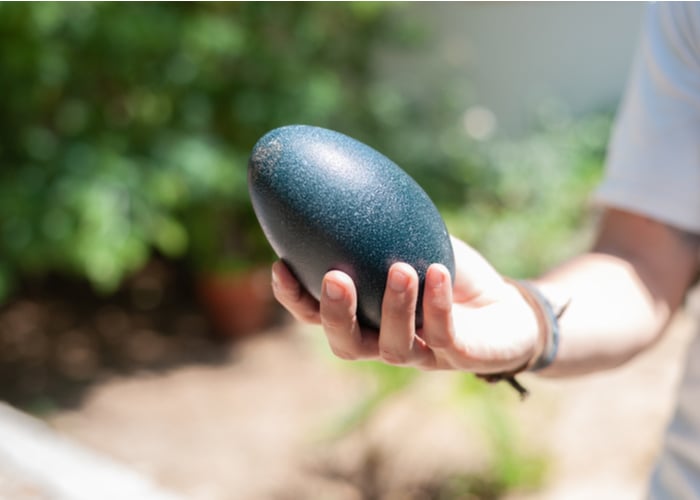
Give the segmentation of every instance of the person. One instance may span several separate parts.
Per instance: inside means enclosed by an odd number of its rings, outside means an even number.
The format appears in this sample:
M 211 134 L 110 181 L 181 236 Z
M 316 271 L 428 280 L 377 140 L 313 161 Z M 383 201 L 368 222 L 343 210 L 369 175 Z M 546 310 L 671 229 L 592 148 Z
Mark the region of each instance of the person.
M 604 179 L 594 197 L 603 209 L 593 248 L 525 284 L 502 277 L 478 252 L 463 242 L 453 238 L 456 267 L 453 287 L 446 267 L 433 263 L 426 272 L 423 298 L 424 324 L 418 332 L 413 326 L 419 280 L 414 268 L 404 263 L 394 263 L 388 273 L 379 332 L 362 330 L 355 317 L 357 295 L 350 276 L 334 269 L 325 275 L 319 303 L 304 290 L 281 260 L 272 265 L 272 286 L 277 300 L 298 320 L 322 325 L 333 353 L 343 359 L 377 359 L 390 364 L 474 372 L 490 379 L 510 378 L 518 372 L 535 368 L 540 375 L 555 377 L 578 375 L 618 366 L 655 343 L 697 279 L 700 256 L 700 5 L 692 3 L 651 3 L 647 9 L 635 61 L 610 142 Z M 688 361 L 676 411 L 667 431 L 664 446 L 649 487 L 650 498 L 700 499 L 700 339 L 689 346 Z

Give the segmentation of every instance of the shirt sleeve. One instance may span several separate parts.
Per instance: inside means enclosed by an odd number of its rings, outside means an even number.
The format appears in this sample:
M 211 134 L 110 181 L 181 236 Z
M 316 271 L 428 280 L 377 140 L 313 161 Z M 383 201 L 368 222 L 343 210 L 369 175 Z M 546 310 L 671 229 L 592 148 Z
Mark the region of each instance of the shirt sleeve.
M 640 41 L 632 71 L 612 135 L 606 163 L 606 175 L 595 196 L 596 202 L 642 214 L 688 231 L 700 233 L 700 5 L 695 3 L 655 2 L 648 6 Z

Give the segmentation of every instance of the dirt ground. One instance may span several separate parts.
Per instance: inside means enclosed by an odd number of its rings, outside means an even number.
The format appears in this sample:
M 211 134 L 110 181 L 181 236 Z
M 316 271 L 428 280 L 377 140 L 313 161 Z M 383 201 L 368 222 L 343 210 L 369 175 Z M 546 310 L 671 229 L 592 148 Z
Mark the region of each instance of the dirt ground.
M 286 322 L 245 340 L 229 343 L 211 340 L 206 322 L 193 302 L 163 294 L 153 299 L 142 283 L 109 302 L 77 294 L 79 307 L 65 308 L 65 300 L 32 294 L 4 309 L 0 315 L 0 342 L 4 342 L 2 398 L 18 406 L 40 412 L 54 430 L 154 479 L 160 486 L 194 500 L 283 499 L 446 499 L 433 484 L 452 471 L 481 470 L 488 452 L 481 428 L 446 403 L 453 375 L 442 373 L 421 374 L 411 388 L 390 400 L 365 426 L 341 439 L 333 439 L 333 430 L 373 387 L 373 378 L 330 357 L 317 329 Z M 514 395 L 508 407 L 520 433 L 531 448 L 547 456 L 550 465 L 542 487 L 535 491 L 519 491 L 500 496 L 515 499 L 640 499 L 671 410 L 685 347 L 693 332 L 689 317 L 680 313 L 665 338 L 656 347 L 619 370 L 565 381 L 523 378 L 533 395 L 521 404 Z M 0 470 L 0 498 L 31 498 L 31 485 Z M 44 347 L 22 347 L 19 338 L 31 339 Z

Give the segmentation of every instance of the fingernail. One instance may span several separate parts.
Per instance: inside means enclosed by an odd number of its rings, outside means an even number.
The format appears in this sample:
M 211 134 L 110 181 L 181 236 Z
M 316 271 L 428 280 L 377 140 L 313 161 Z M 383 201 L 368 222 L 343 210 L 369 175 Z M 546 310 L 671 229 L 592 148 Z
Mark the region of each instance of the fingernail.
M 276 272 L 273 270 L 271 274 L 272 287 L 275 288 L 279 288 L 279 278 Z
M 403 292 L 407 289 L 409 281 L 409 276 L 405 273 L 397 269 L 393 269 L 390 275 L 388 284 L 391 289 L 395 292 Z
M 343 298 L 344 292 L 343 288 L 339 285 L 328 280 L 325 284 L 325 294 L 329 299 L 334 300 L 339 300 Z

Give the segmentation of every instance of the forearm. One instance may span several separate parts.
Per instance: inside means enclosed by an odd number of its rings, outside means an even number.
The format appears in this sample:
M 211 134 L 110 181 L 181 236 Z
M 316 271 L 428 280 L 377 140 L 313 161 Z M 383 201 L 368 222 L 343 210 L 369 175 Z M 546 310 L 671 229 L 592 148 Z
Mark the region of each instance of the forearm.
M 548 376 L 562 376 L 580 374 L 615 367 L 626 361 L 655 342 L 661 335 L 676 309 L 682 304 L 685 293 L 697 273 L 697 238 L 685 235 L 664 225 L 622 212 L 611 212 L 604 217 L 602 229 L 593 251 L 569 261 L 535 281 L 554 301 L 570 300 L 569 305 L 560 320 L 560 346 L 555 362 L 541 373 Z
M 541 374 L 549 376 L 561 376 L 581 374 L 616 367 L 650 345 L 656 340 L 671 316 L 671 310 L 668 305 L 655 299 L 651 294 L 633 266 L 623 259 L 609 254 L 591 253 L 577 258 L 563 265 L 536 281 L 545 294 L 557 301 L 569 300 L 569 304 L 560 320 L 560 344 L 555 362 Z

